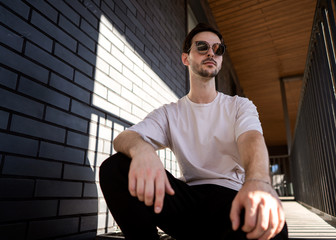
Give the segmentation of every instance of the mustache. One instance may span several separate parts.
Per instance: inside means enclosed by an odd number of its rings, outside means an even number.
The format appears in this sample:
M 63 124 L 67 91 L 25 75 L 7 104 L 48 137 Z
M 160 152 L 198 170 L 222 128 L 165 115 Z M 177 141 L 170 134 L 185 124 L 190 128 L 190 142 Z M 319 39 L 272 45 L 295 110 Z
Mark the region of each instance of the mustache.
M 202 63 L 203 64 L 207 62 L 213 62 L 217 67 L 217 62 L 212 58 L 207 58 L 203 60 Z

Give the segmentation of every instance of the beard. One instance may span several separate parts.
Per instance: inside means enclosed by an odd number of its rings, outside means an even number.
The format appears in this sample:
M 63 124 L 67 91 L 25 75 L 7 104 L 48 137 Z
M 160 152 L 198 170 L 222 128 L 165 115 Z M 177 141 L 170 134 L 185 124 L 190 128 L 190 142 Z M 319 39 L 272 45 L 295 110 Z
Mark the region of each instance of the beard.
M 209 60 L 214 61 L 214 60 L 209 59 L 205 59 L 205 60 L 200 63 L 202 64 L 193 64 L 192 63 L 191 68 L 193 72 L 198 74 L 199 76 L 207 78 L 211 78 L 215 77 L 218 73 L 220 69 L 221 68 L 217 68 L 217 64 L 215 61 L 215 68 L 209 68 L 205 66 L 203 66 L 204 62 L 209 61 Z
M 213 71 L 201 68 L 198 72 L 199 75 L 203 77 L 210 77 L 210 78 L 214 77 L 218 74 L 218 70 L 217 69 L 211 70 Z

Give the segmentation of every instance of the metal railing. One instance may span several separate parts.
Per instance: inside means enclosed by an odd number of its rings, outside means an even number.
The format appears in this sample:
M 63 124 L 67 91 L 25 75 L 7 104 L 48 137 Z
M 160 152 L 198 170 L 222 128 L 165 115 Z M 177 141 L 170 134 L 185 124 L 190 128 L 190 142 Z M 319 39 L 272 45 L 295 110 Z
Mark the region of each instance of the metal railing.
M 293 196 L 293 186 L 292 184 L 290 172 L 289 157 L 288 155 L 284 155 L 282 156 L 270 156 L 270 175 L 273 188 L 275 189 L 280 197 L 285 196 Z
M 336 217 L 336 170 L 335 166 L 336 156 L 336 114 L 335 79 L 336 75 L 335 52 L 336 29 L 335 24 L 335 1 L 327 0 L 320 0 L 317 4 L 304 76 L 298 116 L 296 124 L 294 139 L 291 154 L 291 167 L 293 179 L 295 198 L 299 201 L 309 205 L 331 216 Z

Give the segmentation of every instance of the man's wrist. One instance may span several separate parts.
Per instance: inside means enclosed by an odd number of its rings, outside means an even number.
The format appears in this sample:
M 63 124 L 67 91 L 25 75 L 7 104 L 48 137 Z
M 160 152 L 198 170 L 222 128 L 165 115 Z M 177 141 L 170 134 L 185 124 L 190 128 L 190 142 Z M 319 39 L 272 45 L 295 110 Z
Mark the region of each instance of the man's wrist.
M 261 182 L 266 184 L 271 185 L 271 182 L 267 180 L 255 178 L 246 178 L 243 184 L 243 185 L 248 182 L 254 182 L 252 181 L 257 182 Z

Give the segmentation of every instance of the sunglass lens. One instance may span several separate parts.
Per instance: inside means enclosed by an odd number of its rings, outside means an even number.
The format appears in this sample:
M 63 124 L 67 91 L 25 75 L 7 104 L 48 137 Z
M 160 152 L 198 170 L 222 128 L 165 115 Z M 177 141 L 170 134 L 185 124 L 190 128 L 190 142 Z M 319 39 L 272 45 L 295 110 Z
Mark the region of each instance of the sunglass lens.
M 208 51 L 209 47 L 209 46 L 206 42 L 200 41 L 196 43 L 196 45 L 197 49 L 200 54 L 204 54 Z
M 216 55 L 220 56 L 224 54 L 225 50 L 225 48 L 223 44 L 220 44 L 218 43 L 213 45 L 213 50 Z

